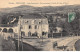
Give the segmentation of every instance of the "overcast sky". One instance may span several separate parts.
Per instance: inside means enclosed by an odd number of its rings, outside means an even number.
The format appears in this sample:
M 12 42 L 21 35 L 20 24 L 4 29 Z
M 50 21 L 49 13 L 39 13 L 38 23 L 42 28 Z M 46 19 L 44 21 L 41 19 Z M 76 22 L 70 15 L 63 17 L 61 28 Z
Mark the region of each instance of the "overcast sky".
M 56 6 L 69 5 L 75 5 L 75 4 L 79 5 L 80 4 L 80 0 L 1 0 L 0 3 L 0 8 L 9 8 L 18 6 L 23 5 L 28 5 L 36 7 L 49 6 Z

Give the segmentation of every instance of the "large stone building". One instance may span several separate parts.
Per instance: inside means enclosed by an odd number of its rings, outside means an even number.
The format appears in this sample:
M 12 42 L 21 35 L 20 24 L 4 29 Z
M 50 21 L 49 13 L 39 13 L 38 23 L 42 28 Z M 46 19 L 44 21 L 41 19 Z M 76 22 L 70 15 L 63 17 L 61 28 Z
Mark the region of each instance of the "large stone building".
M 31 36 L 44 37 L 48 37 L 48 32 L 49 28 L 48 25 L 49 27 L 48 23 L 48 19 L 47 18 L 42 16 L 39 14 L 27 14 L 22 17 L 20 17 L 20 21 L 19 19 L 21 26 L 21 31 L 24 32 L 26 38 L 26 36 L 30 37 L 28 36 L 32 37 Z
M 4 24 L 0 25 L 0 32 L 5 34 L 5 38 L 6 37 L 11 36 L 12 35 L 8 35 L 6 36 L 6 34 L 16 34 L 17 35 L 16 38 L 18 35 L 21 36 L 22 33 L 24 36 L 25 37 L 34 37 L 32 36 L 37 37 L 48 37 L 48 35 L 49 27 L 47 26 L 49 26 L 48 21 L 48 19 L 47 18 L 42 16 L 39 14 L 25 14 L 27 15 L 19 16 L 20 17 L 18 21 L 18 24 L 14 25 L 10 24 L 11 25 L 7 24 Z M 21 34 L 19 34 L 20 32 Z M 12 21 L 13 21 L 13 20 L 12 19 Z M 10 20 L 10 22 L 11 22 L 11 21 Z

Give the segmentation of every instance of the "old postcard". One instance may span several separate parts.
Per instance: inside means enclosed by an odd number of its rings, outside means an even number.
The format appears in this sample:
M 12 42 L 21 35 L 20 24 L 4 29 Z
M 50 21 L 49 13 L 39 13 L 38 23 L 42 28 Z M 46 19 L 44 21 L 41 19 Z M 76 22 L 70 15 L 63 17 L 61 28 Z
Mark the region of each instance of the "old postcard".
M 1 0 L 0 3 L 0 51 L 80 51 L 80 0 L 75 0 L 77 1 L 73 0 Z

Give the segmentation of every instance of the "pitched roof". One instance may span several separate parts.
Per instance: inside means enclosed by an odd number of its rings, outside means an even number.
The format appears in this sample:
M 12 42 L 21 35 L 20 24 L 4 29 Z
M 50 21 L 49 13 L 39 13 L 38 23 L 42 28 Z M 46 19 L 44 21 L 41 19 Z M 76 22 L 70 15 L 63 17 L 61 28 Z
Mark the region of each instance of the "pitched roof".
M 41 14 L 32 13 L 31 14 L 27 14 L 22 17 L 23 18 L 24 18 L 27 19 L 25 18 L 30 19 L 42 19 L 47 18 L 40 15 Z

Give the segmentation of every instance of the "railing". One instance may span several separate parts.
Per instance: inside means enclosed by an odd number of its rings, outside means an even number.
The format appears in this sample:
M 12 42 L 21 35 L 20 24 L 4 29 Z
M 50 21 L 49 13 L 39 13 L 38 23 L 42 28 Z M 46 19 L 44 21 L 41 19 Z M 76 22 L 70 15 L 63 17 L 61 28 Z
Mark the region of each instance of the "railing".
M 10 27 L 17 26 L 17 24 L 0 24 L 0 27 Z

